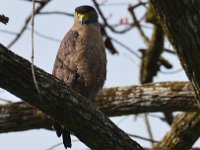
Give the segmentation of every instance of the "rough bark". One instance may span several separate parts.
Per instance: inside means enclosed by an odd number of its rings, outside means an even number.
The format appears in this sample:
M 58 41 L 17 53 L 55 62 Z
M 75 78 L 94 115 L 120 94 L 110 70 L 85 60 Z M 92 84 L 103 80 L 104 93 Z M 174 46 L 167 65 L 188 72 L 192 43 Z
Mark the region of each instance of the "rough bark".
M 200 1 L 194 1 L 186 0 L 182 1 L 164 0 L 161 1 L 157 0 L 151 0 L 156 10 L 160 17 L 160 22 L 164 30 L 170 41 L 175 48 L 179 58 L 186 73 L 192 83 L 199 101 L 200 101 L 200 77 L 199 79 L 200 73 L 200 66 L 199 68 L 200 60 L 200 26 L 199 27 L 200 21 Z
M 182 0 L 173 1 L 171 0 L 151 0 L 159 17 L 159 21 L 163 28 L 170 41 L 175 48 L 182 65 L 186 73 L 194 88 L 196 94 L 198 105 L 200 101 L 200 67 L 199 68 L 200 62 L 200 25 L 199 27 L 200 21 L 200 1 Z M 172 137 L 170 138 L 164 138 L 158 146 L 170 146 L 168 147 L 163 147 L 170 150 L 172 149 L 181 150 L 185 150 L 189 149 L 198 138 L 200 134 L 199 131 L 199 126 L 200 122 L 199 118 L 199 114 L 195 113 L 190 114 L 182 114 L 182 120 L 176 119 L 179 121 L 173 124 L 174 127 L 169 133 L 166 137 Z M 185 129 L 181 131 L 181 128 L 178 128 L 178 125 L 181 125 L 182 123 Z M 178 132 L 172 132 L 177 128 Z M 187 140 L 189 136 L 190 140 Z
M 99 109 L 105 113 L 110 116 L 115 116 L 135 114 L 147 112 L 161 112 L 164 110 L 169 112 L 174 111 L 197 111 L 198 109 L 191 85 L 187 82 L 166 82 L 164 83 L 146 84 L 137 86 L 119 87 L 103 89 L 97 98 L 97 102 Z M 40 111 L 28 104 L 24 102 L 19 102 L 2 105 L 0 105 L 0 133 L 18 131 L 22 131 L 30 129 L 35 129 L 40 128 L 51 129 L 52 121 L 51 123 L 51 118 L 46 115 Z M 19 122 L 22 126 L 17 126 Z
M 165 58 L 162 58 L 162 54 L 164 47 L 164 35 L 163 30 L 160 24 L 157 23 L 156 14 L 155 15 L 155 10 L 151 3 L 150 4 L 146 12 L 145 18 L 147 22 L 148 22 L 154 25 L 153 33 L 152 36 L 151 41 L 146 52 L 143 54 L 141 66 L 140 71 L 140 82 L 143 83 L 149 83 L 153 82 L 153 78 L 159 73 L 161 66 L 165 61 L 160 62 L 159 60 L 163 60 Z M 165 121 L 170 125 L 172 124 L 173 120 L 173 114 L 170 112 L 163 112 L 163 113 L 165 117 Z M 172 67 L 173 66 L 165 65 L 166 69 L 168 67 Z
M 141 65 L 140 75 L 140 79 L 141 83 L 149 83 L 153 81 L 153 77 L 157 75 L 157 74 L 160 69 L 159 59 L 163 51 L 164 37 L 163 31 L 160 25 L 154 25 L 154 28 L 151 41 L 150 42 L 147 50 L 143 55 Z
M 93 149 L 100 150 L 104 149 L 127 150 L 133 149 L 136 150 L 140 150 L 143 148 L 134 141 L 126 134 L 110 121 L 107 116 L 102 113 L 97 109 L 94 109 L 84 98 L 68 87 L 62 82 L 51 75 L 36 67 L 34 67 L 35 71 L 35 76 L 37 80 L 39 89 L 40 90 L 39 95 L 36 89 L 33 79 L 31 71 L 31 65 L 28 61 L 13 53 L 6 48 L 0 44 L 0 86 L 15 95 L 19 97 L 60 122 L 62 122 L 65 127 L 69 129 L 84 143 L 89 147 Z
M 181 113 L 181 114 L 175 117 L 172 126 L 171 130 L 165 136 L 163 140 L 154 146 L 153 150 L 187 150 L 191 148 L 191 147 L 195 142 L 198 138 L 200 134 L 200 118 L 199 113 Z
M 3 133 L 17 131 L 22 131 L 32 129 L 41 129 L 39 128 L 51 129 L 52 124 L 52 120 L 51 118 L 32 106 L 24 102 L 20 102 L 16 103 L 12 103 L 0 106 L 0 133 Z
M 157 83 L 145 84 L 137 86 L 122 87 L 118 87 L 105 89 L 99 94 L 98 98 L 97 103 L 100 109 L 110 116 L 116 116 L 134 114 L 149 112 L 176 111 L 197 111 L 198 109 L 194 99 L 193 92 L 191 86 L 188 82 L 166 82 L 162 83 Z

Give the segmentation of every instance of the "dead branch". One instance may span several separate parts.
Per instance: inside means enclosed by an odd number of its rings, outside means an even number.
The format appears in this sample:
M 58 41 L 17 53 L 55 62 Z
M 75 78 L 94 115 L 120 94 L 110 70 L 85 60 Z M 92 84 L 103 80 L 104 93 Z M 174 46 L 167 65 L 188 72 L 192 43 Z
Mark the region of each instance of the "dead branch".
M 199 137 L 200 133 L 200 118 L 199 113 L 182 113 L 174 118 L 174 121 L 171 129 L 160 142 L 153 147 L 153 150 L 161 150 L 159 149 L 166 150 L 186 150 L 190 149 L 195 142 Z
M 119 87 L 103 89 L 99 94 L 97 98 L 97 104 L 100 110 L 110 116 L 117 116 L 135 114 L 147 112 L 178 111 L 196 111 L 198 110 L 193 93 L 191 85 L 187 82 L 167 82 L 163 83 L 158 83 L 146 84 L 137 86 Z M 45 128 L 49 129 L 51 126 L 51 119 L 40 111 L 24 102 L 20 102 L 18 103 L 13 103 L 4 105 L 0 105 L 0 133 L 17 131 L 21 131 L 30 129 L 41 128 Z M 19 127 L 15 122 L 19 122 L 23 125 Z

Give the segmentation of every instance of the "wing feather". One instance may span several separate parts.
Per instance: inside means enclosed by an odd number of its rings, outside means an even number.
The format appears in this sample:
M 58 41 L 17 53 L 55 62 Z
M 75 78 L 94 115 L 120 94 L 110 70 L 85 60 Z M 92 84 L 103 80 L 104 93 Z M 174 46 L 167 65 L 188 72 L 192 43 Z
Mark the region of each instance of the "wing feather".
M 74 52 L 76 51 L 77 39 L 79 35 L 77 31 L 70 30 L 65 36 L 61 43 L 56 57 L 52 74 L 56 77 L 63 81 L 69 86 L 73 87 L 74 82 L 75 83 L 77 75 L 77 67 L 75 63 L 71 60 L 72 57 Z

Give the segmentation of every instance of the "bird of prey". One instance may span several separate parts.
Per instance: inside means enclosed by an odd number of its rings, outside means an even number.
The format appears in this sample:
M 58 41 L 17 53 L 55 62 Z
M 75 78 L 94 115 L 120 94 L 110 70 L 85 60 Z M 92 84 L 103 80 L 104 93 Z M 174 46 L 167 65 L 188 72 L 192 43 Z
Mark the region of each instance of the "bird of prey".
M 106 57 L 104 45 L 101 32 L 100 31 L 100 27 L 98 21 L 98 17 L 97 13 L 93 7 L 89 6 L 80 6 L 75 9 L 74 20 L 74 24 L 65 36 L 61 43 L 57 54 L 56 59 L 54 64 L 53 75 L 63 81 L 74 90 L 79 93 L 83 96 L 92 104 L 96 107 L 95 102 L 96 96 L 99 91 L 103 86 L 104 82 L 106 78 Z M 56 120 L 54 124 L 54 128 L 59 138 L 62 134 L 64 147 L 71 147 L 71 143 L 70 132 L 62 126 L 63 125 Z

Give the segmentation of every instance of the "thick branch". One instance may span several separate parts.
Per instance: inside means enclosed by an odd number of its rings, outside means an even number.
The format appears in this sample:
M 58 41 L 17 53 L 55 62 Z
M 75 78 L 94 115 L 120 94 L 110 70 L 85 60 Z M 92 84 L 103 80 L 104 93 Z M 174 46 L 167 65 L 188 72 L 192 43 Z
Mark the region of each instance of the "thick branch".
M 160 22 L 164 30 L 170 41 L 175 48 L 179 58 L 186 73 L 192 83 L 195 90 L 197 99 L 200 105 L 200 66 L 199 68 L 200 62 L 200 45 L 199 41 L 200 29 L 199 25 L 200 23 L 200 1 L 194 1 L 186 0 L 182 1 L 162 0 L 150 0 L 154 6 L 156 11 L 159 16 Z M 164 146 L 168 146 L 170 147 L 166 149 L 170 149 L 185 150 L 189 149 L 198 138 L 200 134 L 199 129 L 200 123 L 199 114 L 195 113 L 190 114 L 183 114 L 182 119 L 177 119 L 174 123 L 174 127 L 166 137 L 161 141 L 159 145 Z M 174 133 L 174 129 L 179 130 Z M 174 146 L 171 148 L 170 144 Z M 180 129 L 180 125 L 183 125 Z M 166 138 L 171 136 L 172 138 Z M 173 138 L 173 133 L 175 135 Z
M 163 31 L 160 25 L 154 25 L 154 28 L 151 41 L 150 41 L 148 49 L 144 54 L 142 59 L 141 72 L 140 70 L 141 74 L 140 79 L 141 83 L 149 83 L 153 81 L 153 77 L 158 73 L 160 66 L 159 61 L 159 57 L 160 57 L 163 50 L 164 37 L 163 32 Z
M 197 111 L 198 109 L 193 93 L 191 86 L 188 82 L 164 82 L 166 83 L 147 84 L 136 86 L 122 87 L 110 88 L 102 90 L 102 91 L 97 98 L 97 102 L 99 109 L 103 111 L 110 116 L 125 115 L 135 114 L 147 112 L 177 111 Z M 52 125 L 50 117 L 47 116 L 40 112 L 35 108 L 31 106 L 24 102 L 20 102 L 18 103 L 13 103 L 0 106 L 0 133 L 6 132 L 21 131 L 31 129 L 41 128 L 45 128 L 49 129 Z M 19 127 L 17 123 L 24 125 Z
M 22 131 L 32 129 L 38 129 L 40 128 L 51 129 L 52 124 L 52 120 L 51 118 L 32 106 L 24 102 L 19 102 L 17 103 L 12 103 L 5 105 L 0 106 L 0 133 L 3 133 L 17 131 Z
M 189 0 L 180 1 L 164 0 L 161 1 L 157 0 L 151 0 L 157 12 L 160 16 L 160 21 L 163 28 L 170 41 L 175 48 L 179 58 L 186 73 L 193 85 L 194 85 L 195 91 L 199 101 L 200 103 L 200 77 L 199 79 L 200 73 L 200 66 L 199 68 L 200 62 L 200 41 L 199 43 L 200 28 L 199 23 L 200 25 L 200 1 L 196 1 L 192 2 Z
M 40 95 L 38 94 L 33 81 L 31 71 L 31 64 L 26 60 L 16 55 L 1 45 L 0 46 L 0 87 L 7 90 L 13 94 L 19 97 L 60 122 L 67 128 L 71 130 L 78 138 L 92 149 L 101 150 L 103 149 L 128 150 L 132 149 L 137 150 L 142 150 L 141 146 L 134 141 L 132 139 L 109 120 L 106 115 L 105 115 L 98 110 L 91 106 L 83 97 L 76 93 L 68 87 L 62 82 L 51 75 L 36 67 L 34 67 L 35 71 L 35 75 L 37 80 L 40 91 Z
M 200 118 L 199 113 L 182 113 L 175 118 L 171 128 L 170 132 L 167 133 L 162 141 L 155 145 L 156 146 L 152 149 L 155 150 L 162 150 L 160 149 L 167 150 L 186 150 L 190 149 L 195 142 L 198 138 L 200 134 Z
M 97 103 L 100 109 L 110 116 L 128 115 L 148 112 L 177 111 L 197 111 L 198 109 L 193 93 L 191 86 L 188 82 L 166 82 L 162 83 L 155 83 L 140 85 L 138 86 L 120 87 L 105 89 L 99 94 Z

